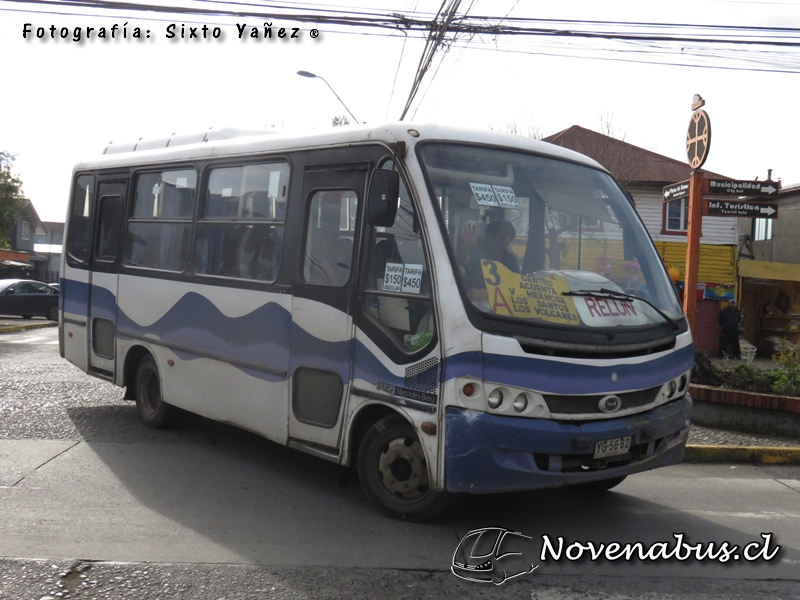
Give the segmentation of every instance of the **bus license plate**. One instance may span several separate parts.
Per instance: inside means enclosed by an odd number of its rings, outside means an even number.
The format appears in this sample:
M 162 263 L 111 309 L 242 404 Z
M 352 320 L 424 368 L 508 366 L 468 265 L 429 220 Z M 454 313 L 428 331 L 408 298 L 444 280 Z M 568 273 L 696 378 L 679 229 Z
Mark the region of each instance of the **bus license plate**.
M 632 436 L 625 437 L 606 440 L 603 440 L 596 442 L 593 458 L 600 458 L 625 454 L 630 449 L 632 438 Z

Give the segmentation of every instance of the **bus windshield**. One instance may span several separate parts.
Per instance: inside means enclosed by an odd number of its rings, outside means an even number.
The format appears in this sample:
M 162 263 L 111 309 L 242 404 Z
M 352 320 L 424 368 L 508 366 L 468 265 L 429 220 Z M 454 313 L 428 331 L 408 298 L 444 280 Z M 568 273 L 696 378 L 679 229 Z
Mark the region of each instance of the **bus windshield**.
M 457 276 L 467 300 L 484 314 L 534 325 L 548 324 L 579 328 L 637 327 L 667 323 L 673 330 L 682 311 L 663 265 L 631 203 L 613 179 L 603 171 L 567 161 L 494 148 L 458 144 L 432 143 L 423 146 L 419 153 L 427 183 L 439 205 Z

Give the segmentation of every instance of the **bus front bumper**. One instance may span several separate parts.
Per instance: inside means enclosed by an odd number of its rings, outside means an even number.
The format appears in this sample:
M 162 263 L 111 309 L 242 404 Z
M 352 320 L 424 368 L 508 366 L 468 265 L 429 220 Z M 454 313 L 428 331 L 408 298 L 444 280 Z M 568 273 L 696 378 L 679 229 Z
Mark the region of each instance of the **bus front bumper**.
M 453 492 L 483 493 L 540 489 L 615 478 L 681 462 L 691 419 L 692 399 L 687 396 L 642 413 L 614 419 L 577 423 L 556 422 L 552 420 L 507 417 L 449 406 L 446 413 L 446 490 Z M 630 448 L 625 454 L 602 458 L 594 458 L 596 442 L 631 437 Z

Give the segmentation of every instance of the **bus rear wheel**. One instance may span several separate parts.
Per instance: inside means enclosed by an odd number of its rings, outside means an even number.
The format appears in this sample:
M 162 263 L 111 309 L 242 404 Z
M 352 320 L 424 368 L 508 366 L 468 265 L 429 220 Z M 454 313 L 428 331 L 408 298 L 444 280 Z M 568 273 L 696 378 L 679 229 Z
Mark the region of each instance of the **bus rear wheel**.
M 387 416 L 375 423 L 365 434 L 360 445 L 357 464 L 360 484 L 365 494 L 385 512 L 395 518 L 417 522 L 428 520 L 442 513 L 451 504 L 451 496 L 446 492 L 437 492 L 430 488 L 427 461 L 422 447 L 412 427 L 400 416 Z
M 157 366 L 152 356 L 147 356 L 140 362 L 136 376 L 136 406 L 140 417 L 147 426 L 154 428 L 164 428 L 174 425 L 178 416 L 178 410 L 164 401 L 162 395 L 160 377 Z

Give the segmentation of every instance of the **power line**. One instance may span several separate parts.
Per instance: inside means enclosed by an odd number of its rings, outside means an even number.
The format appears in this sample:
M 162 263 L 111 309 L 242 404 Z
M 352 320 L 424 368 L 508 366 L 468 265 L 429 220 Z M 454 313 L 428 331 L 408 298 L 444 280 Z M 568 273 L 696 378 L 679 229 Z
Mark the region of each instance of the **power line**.
M 501 51 L 583 58 L 588 56 L 574 56 L 576 42 L 580 51 L 598 53 L 590 59 L 620 60 L 607 55 L 619 53 L 638 55 L 681 57 L 680 61 L 669 63 L 654 59 L 651 64 L 674 64 L 685 66 L 756 71 L 796 72 L 799 56 L 794 49 L 800 47 L 800 28 L 583 20 L 547 19 L 508 16 L 511 11 L 501 18 L 457 13 L 459 0 L 444 0 L 437 15 L 420 14 L 415 11 L 410 14 L 384 9 L 332 8 L 310 2 L 278 3 L 216 0 L 195 0 L 182 4 L 148 4 L 144 2 L 97 0 L 0 0 L 0 11 L 67 16 L 100 16 L 108 18 L 135 15 L 146 20 L 161 21 L 175 15 L 195 19 L 212 17 L 223 22 L 240 18 L 278 19 L 301 23 L 314 23 L 329 33 L 394 36 L 402 32 L 406 39 L 414 38 L 427 40 L 407 104 L 412 101 L 439 48 L 459 47 L 463 48 L 487 34 L 492 40 L 515 39 L 515 50 L 496 48 Z M 537 50 L 543 44 L 555 44 L 560 50 L 548 53 Z M 35 8 L 5 9 L 1 4 Z M 519 51 L 520 45 L 529 45 L 533 50 Z M 736 47 L 747 48 L 747 53 L 737 53 Z M 628 62 L 649 62 L 644 59 Z M 82 13 L 95 10 L 98 14 Z

